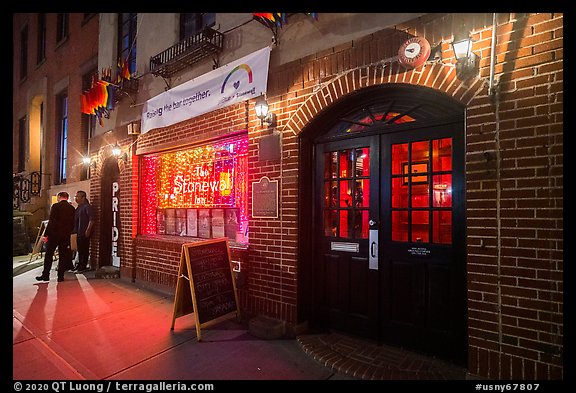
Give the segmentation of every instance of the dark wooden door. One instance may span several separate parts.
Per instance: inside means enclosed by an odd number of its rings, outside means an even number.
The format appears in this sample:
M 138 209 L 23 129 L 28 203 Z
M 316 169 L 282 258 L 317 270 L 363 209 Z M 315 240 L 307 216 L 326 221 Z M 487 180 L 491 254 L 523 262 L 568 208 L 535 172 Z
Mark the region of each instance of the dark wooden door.
M 317 319 L 321 324 L 329 328 L 375 338 L 378 330 L 378 291 L 379 283 L 378 270 L 369 268 L 369 243 L 370 221 L 376 221 L 378 216 L 379 152 L 378 136 L 373 136 L 316 145 L 316 209 L 317 213 L 316 229 L 316 268 L 315 277 L 319 280 L 314 287 L 318 290 L 315 298 L 319 299 Z
M 379 340 L 384 343 L 400 346 L 464 363 L 466 359 L 466 287 L 464 233 L 465 229 L 464 156 L 462 123 L 356 138 L 316 145 L 315 199 L 316 223 L 316 297 L 319 303 L 316 318 L 325 327 Z
M 464 216 L 464 165 L 463 130 L 460 123 L 417 130 L 403 133 L 385 134 L 381 136 L 380 185 L 381 236 L 379 249 L 381 278 L 381 340 L 461 362 L 465 362 L 466 290 L 464 236 L 465 227 Z

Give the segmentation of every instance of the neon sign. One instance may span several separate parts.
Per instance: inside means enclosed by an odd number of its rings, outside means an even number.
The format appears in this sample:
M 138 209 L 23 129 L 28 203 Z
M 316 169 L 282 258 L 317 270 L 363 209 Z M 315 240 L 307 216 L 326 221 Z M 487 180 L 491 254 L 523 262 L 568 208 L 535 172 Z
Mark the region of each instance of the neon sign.
M 247 197 L 248 137 L 244 136 L 196 148 L 146 157 L 142 161 L 141 199 L 142 213 L 142 233 L 156 234 L 156 217 L 157 209 L 207 208 L 238 208 L 241 224 L 245 227 L 247 223 Z

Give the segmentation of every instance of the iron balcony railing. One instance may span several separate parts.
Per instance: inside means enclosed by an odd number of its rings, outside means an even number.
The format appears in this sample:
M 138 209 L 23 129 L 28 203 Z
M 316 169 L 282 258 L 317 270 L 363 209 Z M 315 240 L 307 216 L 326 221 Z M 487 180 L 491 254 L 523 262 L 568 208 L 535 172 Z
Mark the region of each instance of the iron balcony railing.
M 221 52 L 223 48 L 223 34 L 207 26 L 203 31 L 181 41 L 160 53 L 150 58 L 150 72 L 157 76 L 169 77 L 182 70 L 191 66 L 198 61 L 208 56 Z

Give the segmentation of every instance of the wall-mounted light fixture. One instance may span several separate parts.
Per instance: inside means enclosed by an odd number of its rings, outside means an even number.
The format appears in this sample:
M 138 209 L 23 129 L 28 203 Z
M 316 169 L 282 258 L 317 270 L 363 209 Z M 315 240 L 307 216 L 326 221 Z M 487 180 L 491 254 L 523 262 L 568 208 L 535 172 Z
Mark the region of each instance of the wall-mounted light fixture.
M 90 160 L 92 159 L 88 156 L 86 156 L 82 158 L 84 164 L 92 168 L 96 168 L 96 161 Z
M 83 164 L 90 167 L 91 168 L 95 168 L 96 166 L 96 162 L 91 160 L 92 159 L 88 156 L 83 156 L 82 159 Z
M 276 127 L 276 116 L 273 112 L 269 112 L 269 108 L 268 104 L 263 96 L 261 96 L 256 99 L 255 105 L 255 109 L 256 115 L 261 121 L 262 125 L 266 124 L 269 127 Z
M 120 146 L 119 146 L 117 142 L 113 147 L 112 150 L 112 154 L 113 156 L 126 162 L 128 161 L 127 153 L 126 152 L 122 153 L 122 150 Z
M 479 58 L 472 50 L 472 39 L 468 33 L 459 33 L 454 36 L 454 40 L 451 44 L 454 52 L 457 63 L 456 64 L 456 74 L 459 79 L 465 79 L 478 71 L 479 62 Z

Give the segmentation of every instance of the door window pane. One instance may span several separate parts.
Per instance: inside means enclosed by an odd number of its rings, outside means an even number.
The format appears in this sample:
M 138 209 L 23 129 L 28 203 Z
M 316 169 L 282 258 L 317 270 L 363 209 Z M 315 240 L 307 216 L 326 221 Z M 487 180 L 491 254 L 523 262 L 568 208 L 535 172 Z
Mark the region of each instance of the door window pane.
M 452 207 L 452 175 L 448 174 L 443 175 L 433 175 L 433 188 L 434 192 L 433 199 L 433 207 Z
M 401 241 L 405 242 L 408 241 L 408 211 L 403 210 L 401 211 L 392 211 L 392 241 Z
M 336 178 L 337 178 L 337 159 L 338 153 L 336 152 L 330 152 L 325 154 L 324 177 L 325 179 Z
M 337 210 L 330 210 L 326 209 L 324 212 L 324 235 L 328 237 L 336 237 L 337 235 L 338 223 L 338 219 Z
M 444 138 L 440 139 L 433 140 L 433 146 L 432 159 L 433 171 L 437 172 L 440 171 L 452 171 L 452 138 Z
M 433 212 L 433 242 L 443 244 L 452 244 L 452 211 L 437 210 Z
M 429 213 L 426 209 L 425 211 L 412 211 L 412 242 L 429 242 Z
M 354 207 L 369 207 L 370 191 L 370 185 L 369 187 L 370 181 L 367 179 L 362 179 L 360 180 L 356 180 L 356 185 L 354 193 Z
M 411 195 L 412 201 L 412 207 L 429 207 L 429 188 L 427 180 L 425 184 L 416 184 L 412 183 L 411 189 L 412 191 Z M 428 176 L 423 176 L 426 180 Z
M 413 142 L 411 145 L 411 159 L 412 165 L 416 163 L 421 162 L 427 163 L 429 156 L 429 141 L 425 141 Z M 414 171 L 411 173 L 415 173 Z
M 369 148 L 362 148 L 360 149 L 356 149 L 356 177 L 368 177 L 370 174 L 370 161 Z
M 402 174 L 403 172 L 403 164 L 406 164 L 408 161 L 408 144 L 407 143 L 403 144 L 392 144 L 392 166 L 391 170 L 393 175 Z
M 325 206 L 326 207 L 333 207 L 337 206 L 338 202 L 338 195 L 337 182 L 333 181 L 329 181 L 324 183 Z
M 404 182 L 402 177 L 392 178 L 392 208 L 408 208 L 408 185 Z
M 352 181 L 350 180 L 342 180 L 344 181 L 340 181 L 340 196 L 339 200 L 340 200 L 339 206 L 342 207 L 352 207 Z
M 340 162 L 339 173 L 339 177 L 344 178 L 351 177 L 353 176 L 352 169 L 352 163 L 354 162 L 352 158 L 352 154 L 353 150 L 345 150 L 340 152 L 339 156 Z

